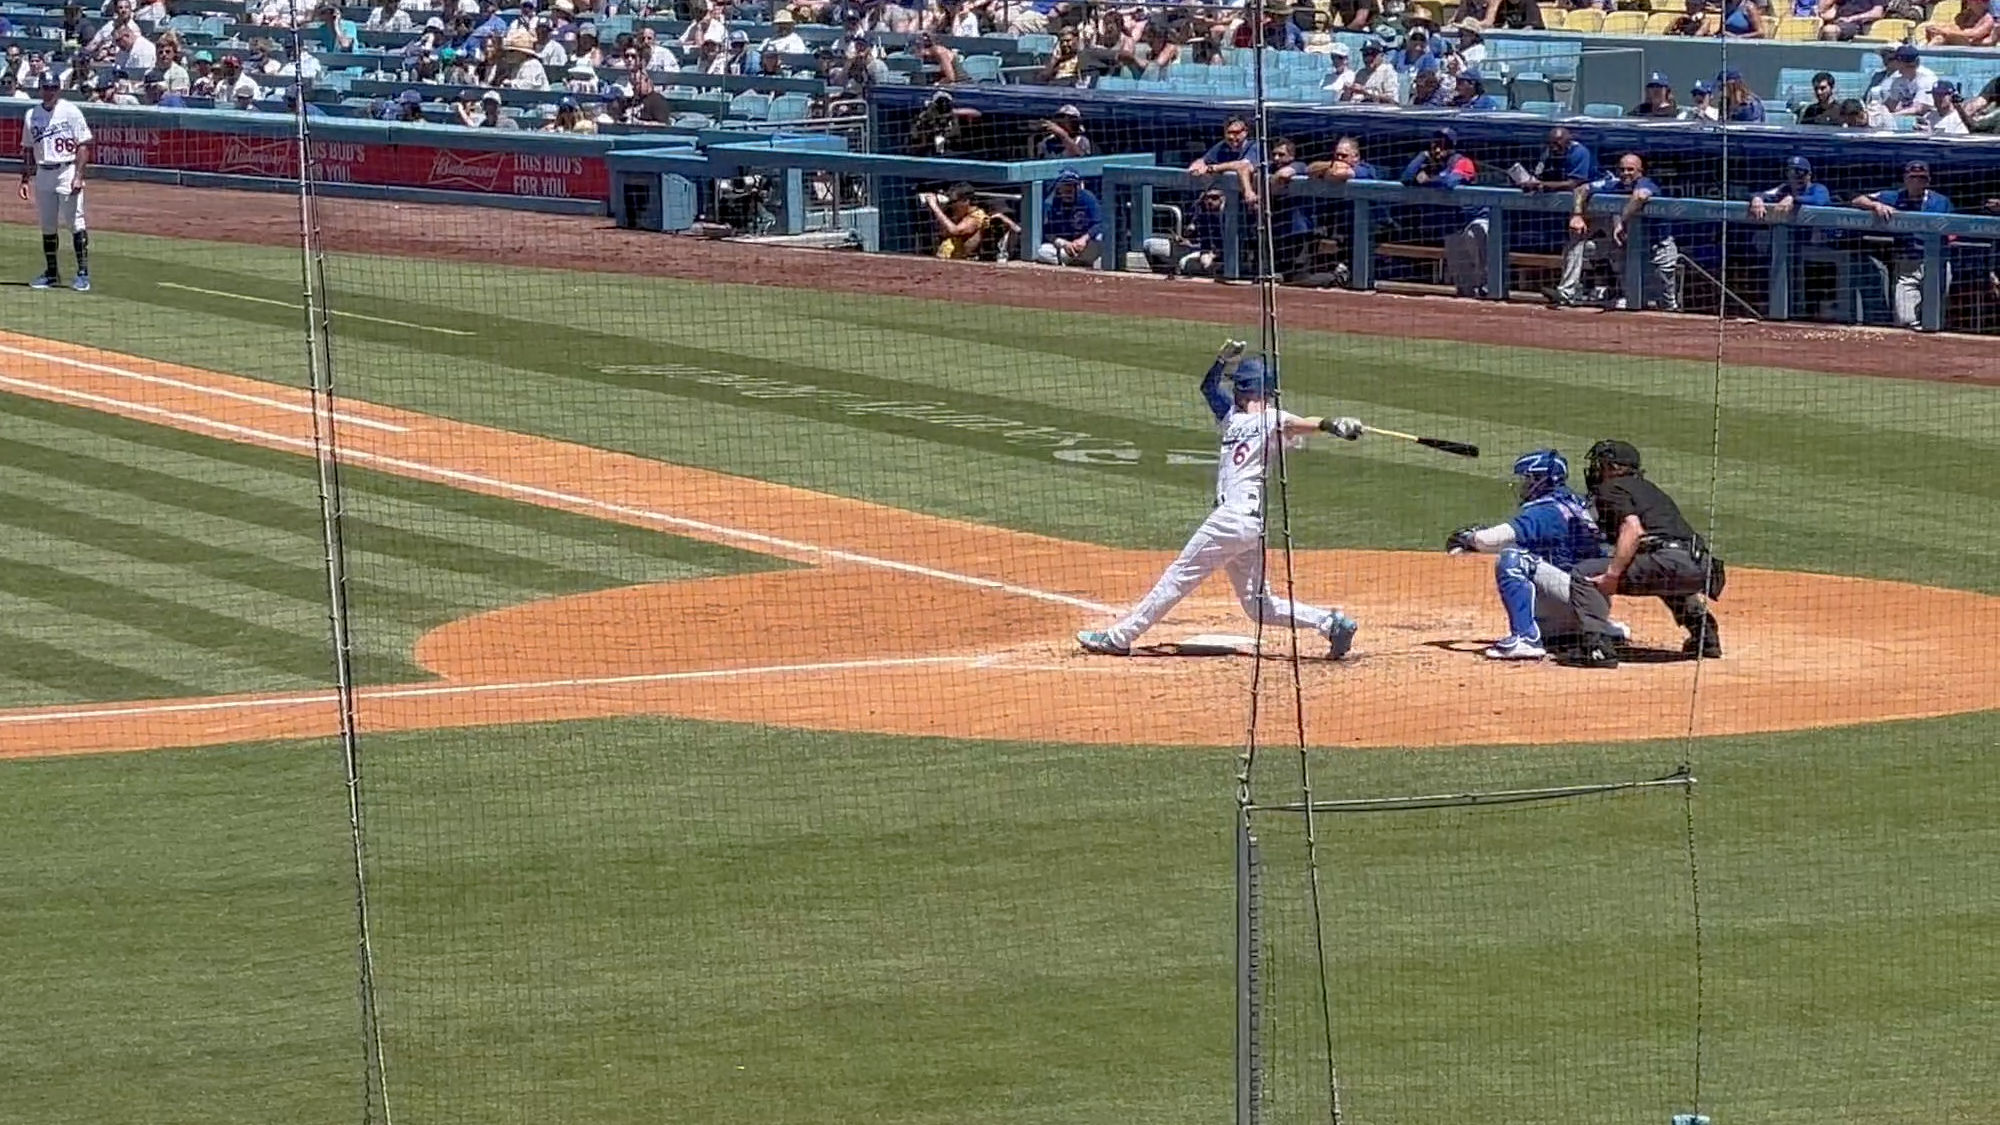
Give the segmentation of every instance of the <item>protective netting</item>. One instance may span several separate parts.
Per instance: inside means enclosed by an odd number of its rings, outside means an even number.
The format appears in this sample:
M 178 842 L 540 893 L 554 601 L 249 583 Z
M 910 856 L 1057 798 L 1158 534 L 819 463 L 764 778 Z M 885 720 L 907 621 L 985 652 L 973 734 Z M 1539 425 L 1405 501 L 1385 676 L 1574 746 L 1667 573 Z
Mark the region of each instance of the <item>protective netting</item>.
M 177 50 L 316 52 L 310 114 L 91 106 L 89 290 L 0 290 L 0 705 L 15 997 L 0 1025 L 11 1115 L 38 1121 L 1105 1120 L 1284 1122 L 1980 1120 L 2000 1097 L 1984 999 L 1996 991 L 1992 789 L 1995 419 L 1987 146 L 1897 124 L 1846 133 L 1613 117 L 1711 83 L 1738 113 L 1803 116 L 1819 68 L 1861 102 L 1906 64 L 1862 47 L 1628 35 L 1635 12 L 1573 12 L 1579 31 L 1446 32 L 1443 12 L 1244 9 L 1139 13 L 985 6 L 927 48 L 887 10 L 862 17 L 890 80 L 848 57 L 841 11 L 798 14 L 802 52 L 748 11 L 724 20 L 781 74 L 655 75 L 668 125 L 603 121 L 599 141 L 537 133 L 560 99 L 508 86 L 491 130 L 458 124 L 471 65 L 342 11 L 299 34 L 206 3 L 179 18 Z M 1526 593 L 1528 637 L 1502 599 L 1540 570 L 1490 535 L 1449 556 L 1446 536 L 1517 519 L 1516 457 L 1558 449 L 1578 493 L 1599 440 L 1627 441 L 1728 576 L 1689 652 L 1690 607 L 1626 590 L 1596 669 L 1564 595 Z M 1231 339 L 1271 375 L 1270 405 L 1371 428 L 1273 449 L 1251 522 L 1218 526 L 1216 422 L 1197 384 Z M 1340 105 L 1341 73 L 1380 40 L 1400 100 L 1468 73 L 1505 108 Z M 608 49 L 583 103 L 612 113 L 624 50 L 709 37 L 686 13 L 595 13 Z M 1139 634 L 1116 628 L 1193 535 L 1222 570 Z M 1352 651 L 1335 660 L 1310 608 L 1295 628 L 1254 597 L 1255 558 L 1275 596 L 1358 618 Z M 1513 543 L 1562 574 L 1611 547 L 1532 545 L 1522 516 Z M 36 215 L 0 227 L 9 262 L 39 263 Z M 1977 55 L 1924 51 L 1968 93 L 1988 75 Z M 407 87 L 432 126 L 371 123 Z M 275 111 L 298 71 L 275 57 L 256 94 Z M 1291 19 L 1299 43 L 1258 53 L 1250 27 Z M 32 32 L 68 19 L 54 9 L 4 15 Z M 65 286 L 78 271 L 67 225 L 54 245 Z M 1425 17 L 1452 51 L 1409 46 Z

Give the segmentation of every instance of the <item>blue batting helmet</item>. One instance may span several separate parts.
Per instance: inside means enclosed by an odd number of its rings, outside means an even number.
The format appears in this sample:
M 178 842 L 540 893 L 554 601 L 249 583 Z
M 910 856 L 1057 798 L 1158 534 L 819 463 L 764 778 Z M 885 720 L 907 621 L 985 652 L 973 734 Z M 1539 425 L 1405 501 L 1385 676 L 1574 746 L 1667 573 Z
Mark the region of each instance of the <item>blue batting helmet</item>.
M 1257 356 L 1248 356 L 1241 360 L 1235 370 L 1232 381 L 1235 393 L 1242 394 L 1268 395 L 1276 380 L 1266 366 L 1262 358 Z
M 1520 456 L 1513 464 L 1512 472 L 1516 478 L 1519 498 L 1524 502 L 1548 494 L 1566 486 L 1569 472 L 1567 460 L 1559 451 L 1552 449 L 1541 449 Z

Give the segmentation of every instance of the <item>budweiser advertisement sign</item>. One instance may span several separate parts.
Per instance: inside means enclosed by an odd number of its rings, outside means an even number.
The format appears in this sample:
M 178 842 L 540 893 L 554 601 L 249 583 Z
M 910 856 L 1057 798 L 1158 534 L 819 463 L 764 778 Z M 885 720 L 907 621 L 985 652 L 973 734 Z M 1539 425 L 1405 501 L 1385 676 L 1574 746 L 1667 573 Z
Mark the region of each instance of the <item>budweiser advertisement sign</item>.
M 361 141 L 314 141 L 311 161 L 312 177 L 322 182 L 405 187 L 552 198 L 604 200 L 609 196 L 609 176 L 602 156 L 481 150 Z M 298 176 L 297 140 L 287 137 L 261 137 L 129 123 L 122 118 L 111 121 L 92 120 L 98 165 L 232 175 L 293 180 Z M 22 120 L 18 114 L 0 118 L 0 151 L 19 152 Z

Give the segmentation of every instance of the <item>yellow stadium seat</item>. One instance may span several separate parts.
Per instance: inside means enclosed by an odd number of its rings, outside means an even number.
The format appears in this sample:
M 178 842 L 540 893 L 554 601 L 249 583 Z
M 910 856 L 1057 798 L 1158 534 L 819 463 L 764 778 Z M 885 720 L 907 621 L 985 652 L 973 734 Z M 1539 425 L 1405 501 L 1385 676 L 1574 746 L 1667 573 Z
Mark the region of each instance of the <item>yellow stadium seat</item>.
M 1915 25 L 1912 21 L 1904 19 L 1880 19 L 1870 26 L 1867 35 L 1859 37 L 1861 40 L 1899 43 L 1907 41 Z
M 1608 14 L 1603 19 L 1601 30 L 1604 34 L 1615 35 L 1641 35 L 1647 32 L 1649 17 L 1648 13 L 1636 11 L 1621 11 Z
M 1808 17 L 1783 17 L 1778 23 L 1774 37 L 1778 40 L 1793 41 L 1809 41 L 1817 39 L 1821 21 Z
M 1930 13 L 1930 22 L 1947 25 L 1952 24 L 1962 9 L 1962 0 L 1939 0 Z
M 1680 17 L 1680 13 L 1670 12 L 1653 12 L 1647 17 L 1644 29 L 1644 33 L 1648 35 L 1665 35 Z
M 1566 14 L 1563 29 L 1571 32 L 1594 33 L 1600 31 L 1605 19 L 1604 13 L 1594 8 L 1574 9 Z

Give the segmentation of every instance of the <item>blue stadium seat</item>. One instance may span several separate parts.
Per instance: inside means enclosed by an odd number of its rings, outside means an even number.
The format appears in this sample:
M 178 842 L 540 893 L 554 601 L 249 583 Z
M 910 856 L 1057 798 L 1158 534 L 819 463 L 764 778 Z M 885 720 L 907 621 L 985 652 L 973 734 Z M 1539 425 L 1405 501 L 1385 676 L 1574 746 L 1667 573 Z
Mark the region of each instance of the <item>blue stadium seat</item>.
M 1523 72 L 1515 76 L 1507 85 L 1510 102 L 1517 108 L 1522 107 L 1531 102 L 1554 100 L 1553 84 L 1540 72 Z
M 1055 36 L 1046 34 L 1023 34 L 1018 37 L 1016 47 L 1020 53 L 1040 59 L 1045 59 L 1053 55 L 1057 41 Z
M 803 120 L 808 116 L 810 108 L 810 95 L 795 92 L 781 95 L 773 99 L 770 103 L 767 120 L 775 122 L 785 122 Z
M 1604 118 L 1609 119 L 1622 118 L 1625 114 L 1625 107 L 1610 103 L 1588 103 L 1583 109 L 1582 116 L 1589 118 Z
M 962 77 L 967 80 L 979 83 L 991 83 L 1001 81 L 1003 61 L 998 55 L 967 55 L 961 57 L 958 62 Z
M 765 94 L 752 92 L 746 92 L 737 95 L 730 100 L 727 115 L 731 118 L 747 120 L 764 120 L 768 118 L 771 105 L 771 97 Z
M 1773 125 L 1794 125 L 1798 122 L 1796 115 L 1790 110 L 1766 106 L 1766 123 Z
M 1566 111 L 1566 107 L 1560 103 L 1552 101 L 1528 101 L 1520 103 L 1516 108 L 1520 111 L 1551 118 L 1562 116 Z

